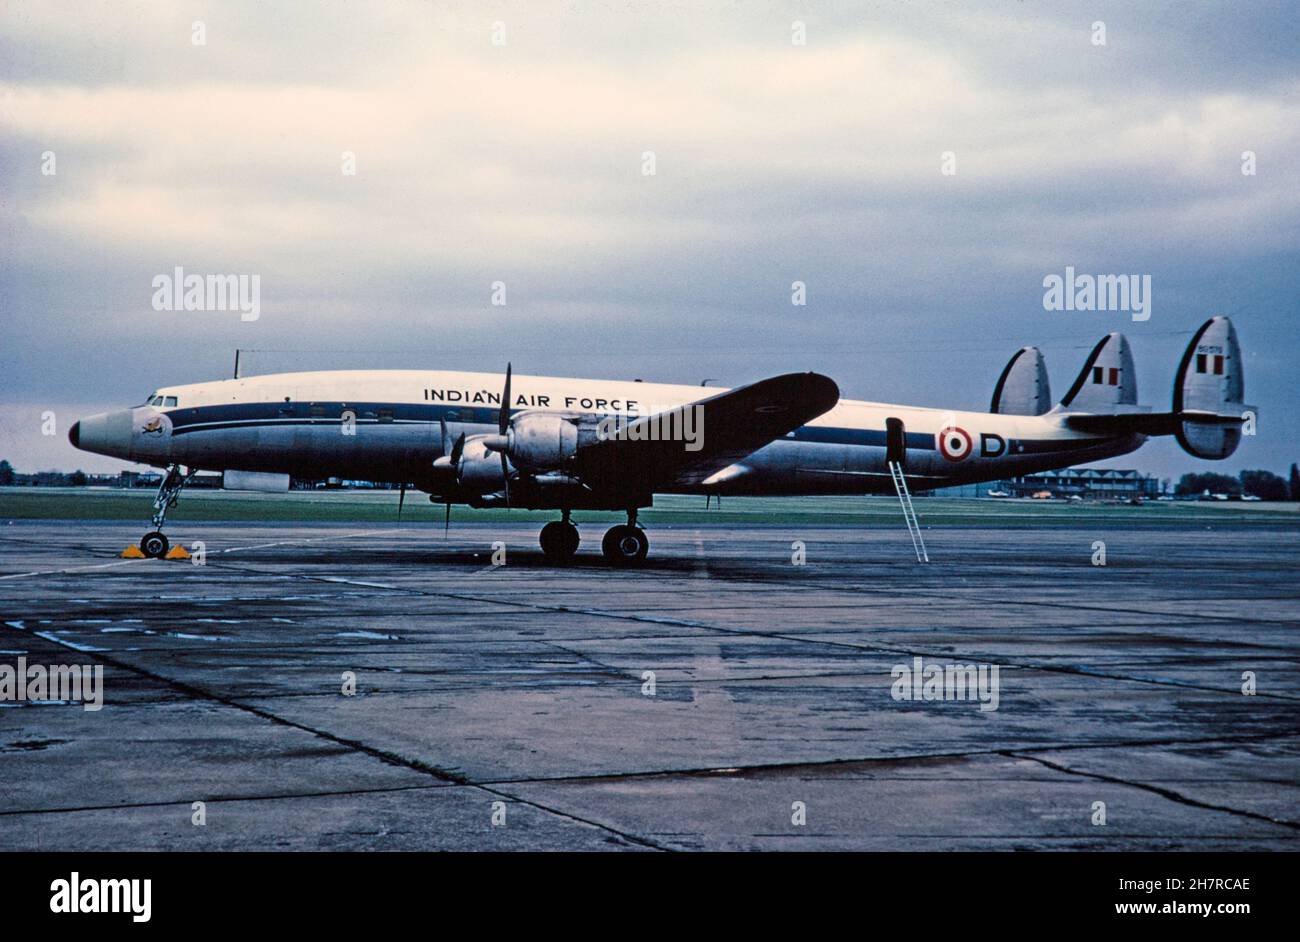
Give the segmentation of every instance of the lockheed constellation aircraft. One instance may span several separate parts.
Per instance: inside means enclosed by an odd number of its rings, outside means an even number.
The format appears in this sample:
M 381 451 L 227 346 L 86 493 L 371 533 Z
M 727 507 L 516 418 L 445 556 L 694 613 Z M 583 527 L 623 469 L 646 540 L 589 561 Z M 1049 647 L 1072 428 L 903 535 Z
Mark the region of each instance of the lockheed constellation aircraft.
M 626 511 L 628 521 L 607 531 L 601 549 L 613 564 L 636 564 L 645 558 L 649 543 L 636 515 L 657 493 L 773 496 L 899 493 L 919 557 L 925 555 L 908 491 L 996 480 L 1132 453 L 1150 436 L 1173 434 L 1187 453 L 1217 460 L 1232 455 L 1256 411 L 1243 403 L 1243 368 L 1235 330 L 1228 317 L 1214 317 L 1197 329 L 1177 369 L 1170 412 L 1139 406 L 1132 354 L 1124 336 L 1113 332 L 1097 343 L 1064 398 L 1053 405 L 1042 354 L 1035 346 L 1020 349 L 998 378 L 989 412 L 950 411 L 841 399 L 835 381 L 814 372 L 786 374 L 732 389 L 630 382 L 469 373 L 433 371 L 332 371 L 262 375 L 159 389 L 138 407 L 82 418 L 68 434 L 79 449 L 167 468 L 154 505 L 153 529 L 140 540 L 144 555 L 161 558 L 169 548 L 160 528 L 187 480 L 199 469 L 226 472 L 226 483 L 286 490 L 291 476 L 388 482 L 421 489 L 437 502 L 558 510 L 562 517 L 543 526 L 539 540 L 546 556 L 558 562 L 573 558 L 580 540 L 569 514 L 576 509 Z

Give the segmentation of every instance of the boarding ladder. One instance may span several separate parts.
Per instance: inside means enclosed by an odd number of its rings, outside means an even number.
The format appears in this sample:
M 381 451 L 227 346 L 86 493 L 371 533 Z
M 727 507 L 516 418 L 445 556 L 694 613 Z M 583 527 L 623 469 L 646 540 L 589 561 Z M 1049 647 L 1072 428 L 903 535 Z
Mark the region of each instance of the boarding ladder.
M 910 494 L 900 462 L 889 461 L 888 465 L 910 534 L 918 562 L 928 562 L 928 556 Z

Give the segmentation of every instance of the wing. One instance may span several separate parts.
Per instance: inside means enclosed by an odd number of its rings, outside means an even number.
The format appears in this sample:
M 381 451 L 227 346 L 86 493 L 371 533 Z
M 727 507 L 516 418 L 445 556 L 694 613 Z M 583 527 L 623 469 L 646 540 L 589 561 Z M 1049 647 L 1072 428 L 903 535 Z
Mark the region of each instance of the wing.
M 614 435 L 581 449 L 576 458 L 576 472 L 591 489 L 606 494 L 645 495 L 666 484 L 698 484 L 706 478 L 831 409 L 839 401 L 839 388 L 829 377 L 809 372 L 774 377 L 631 422 Z

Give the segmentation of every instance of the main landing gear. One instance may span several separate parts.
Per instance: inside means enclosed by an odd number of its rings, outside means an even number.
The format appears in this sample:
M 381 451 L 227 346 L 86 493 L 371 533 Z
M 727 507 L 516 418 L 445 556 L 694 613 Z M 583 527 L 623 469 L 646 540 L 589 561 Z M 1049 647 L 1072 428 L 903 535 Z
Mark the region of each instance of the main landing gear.
M 167 511 L 176 504 L 183 488 L 193 477 L 197 469 L 191 469 L 183 476 L 178 463 L 169 466 L 154 501 L 154 512 L 151 522 L 154 529 L 143 536 L 140 541 L 140 549 L 147 558 L 163 558 L 168 552 L 170 545 L 168 539 L 161 531 Z
M 640 564 L 647 556 L 649 545 L 648 538 L 644 531 L 637 523 L 637 509 L 629 509 L 628 514 L 628 524 L 613 527 L 606 533 L 602 541 L 602 551 L 606 559 L 612 564 L 618 566 L 631 566 Z
M 648 554 L 649 542 L 646 533 L 637 523 L 637 511 L 633 509 L 628 511 L 628 524 L 615 526 L 608 530 L 602 541 L 602 553 L 610 563 L 617 566 L 631 566 L 640 564 Z M 578 530 L 570 520 L 570 511 L 564 509 L 562 520 L 549 522 L 540 530 L 539 541 L 546 558 L 555 563 L 569 563 L 576 554 L 580 541 Z
M 539 539 L 544 555 L 553 562 L 568 562 L 574 557 L 580 543 L 580 538 L 577 528 L 570 521 L 570 510 L 564 510 L 562 520 L 547 523 L 540 532 Z

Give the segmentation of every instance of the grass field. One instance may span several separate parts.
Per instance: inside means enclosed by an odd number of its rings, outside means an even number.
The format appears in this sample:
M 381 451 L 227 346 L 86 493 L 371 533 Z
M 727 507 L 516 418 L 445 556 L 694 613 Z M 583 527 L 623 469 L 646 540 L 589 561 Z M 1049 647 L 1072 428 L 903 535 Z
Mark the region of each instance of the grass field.
M 1079 503 L 1000 499 L 916 498 L 916 510 L 924 525 L 1031 526 L 1073 525 L 1085 520 L 1132 527 L 1234 524 L 1300 528 L 1300 503 L 1255 503 L 1149 502 L 1139 507 L 1115 503 Z M 398 499 L 397 491 L 327 491 L 272 494 L 195 489 L 186 493 L 168 515 L 168 521 L 395 522 Z M 703 497 L 657 496 L 654 507 L 641 512 L 646 524 L 901 524 L 901 512 L 895 499 L 887 497 L 728 498 L 706 511 Z M 36 519 L 111 520 L 147 522 L 151 514 L 153 490 L 0 487 L 0 520 Z M 453 506 L 452 522 L 536 519 L 540 523 L 556 517 L 555 511 L 476 510 Z M 403 511 L 404 522 L 442 523 L 444 506 L 431 504 L 422 492 L 409 491 Z M 620 513 L 578 512 L 575 521 L 619 522 Z

